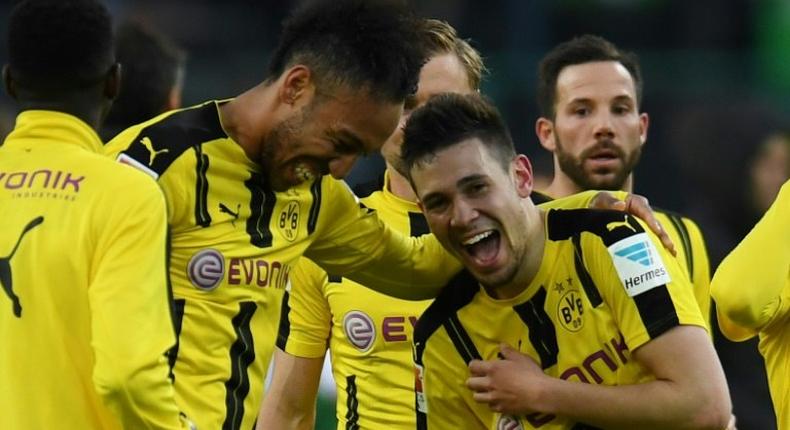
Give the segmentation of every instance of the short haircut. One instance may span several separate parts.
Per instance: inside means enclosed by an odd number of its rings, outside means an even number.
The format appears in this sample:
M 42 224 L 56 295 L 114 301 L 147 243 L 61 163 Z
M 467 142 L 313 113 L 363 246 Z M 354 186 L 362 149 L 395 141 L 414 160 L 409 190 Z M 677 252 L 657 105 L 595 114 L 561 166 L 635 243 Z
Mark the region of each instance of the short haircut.
M 79 89 L 101 82 L 114 63 L 112 24 L 111 17 L 105 6 L 96 0 L 26 0 L 19 3 L 11 13 L 8 31 L 9 70 L 15 81 L 20 87 L 35 91 L 59 91 Z
M 557 80 L 559 75 L 565 67 L 593 62 L 608 61 L 620 62 L 629 72 L 635 84 L 637 106 L 641 105 L 643 81 L 637 56 L 633 53 L 621 50 L 616 46 L 604 38 L 593 35 L 584 35 L 559 44 L 543 57 L 539 64 L 538 77 L 537 100 L 541 116 L 552 119 L 555 117 L 556 90 Z
M 444 93 L 431 98 L 426 104 L 413 112 L 405 126 L 402 153 L 405 170 L 410 174 L 415 165 L 431 161 L 439 151 L 471 138 L 478 138 L 506 171 L 516 154 L 510 133 L 501 115 L 493 103 L 483 96 L 476 94 L 465 95 L 450 93 Z
M 341 86 L 364 90 L 378 98 L 392 102 L 401 102 L 416 90 L 420 70 L 425 58 L 419 43 L 417 28 L 419 22 L 402 1 L 392 0 L 313 0 L 307 2 L 286 20 L 278 46 L 274 53 L 269 66 L 270 79 L 275 79 L 291 66 L 302 63 L 310 68 L 318 86 L 336 87 Z
M 122 129 L 149 119 L 163 112 L 168 103 L 169 97 L 173 88 L 182 83 L 186 54 L 165 35 L 140 22 L 128 21 L 120 25 L 116 33 L 116 56 L 122 67 L 123 75 L 120 92 L 107 118 L 106 125 L 113 125 Z
M 421 28 L 425 53 L 427 58 L 439 55 L 448 54 L 455 54 L 464 67 L 467 74 L 470 87 L 475 90 L 479 90 L 483 77 L 487 71 L 480 53 L 476 49 L 472 47 L 468 41 L 459 37 L 455 29 L 446 22 L 435 19 L 424 19 Z

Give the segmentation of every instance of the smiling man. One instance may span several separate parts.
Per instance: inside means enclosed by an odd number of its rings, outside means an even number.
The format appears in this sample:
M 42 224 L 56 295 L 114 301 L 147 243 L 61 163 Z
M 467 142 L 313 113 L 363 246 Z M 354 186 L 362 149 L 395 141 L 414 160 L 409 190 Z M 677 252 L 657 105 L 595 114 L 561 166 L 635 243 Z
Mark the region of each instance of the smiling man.
M 482 97 L 445 94 L 435 98 L 413 113 L 406 126 L 403 153 L 404 163 L 430 228 L 445 248 L 461 260 L 467 270 L 456 276 L 420 318 L 414 332 L 417 420 L 417 429 L 506 428 L 577 429 L 581 428 L 662 429 L 724 429 L 728 424 L 731 406 L 725 379 L 688 281 L 677 264 L 638 220 L 620 212 L 583 209 L 543 211 L 532 203 L 532 170 L 528 158 L 515 154 L 512 141 L 499 112 Z

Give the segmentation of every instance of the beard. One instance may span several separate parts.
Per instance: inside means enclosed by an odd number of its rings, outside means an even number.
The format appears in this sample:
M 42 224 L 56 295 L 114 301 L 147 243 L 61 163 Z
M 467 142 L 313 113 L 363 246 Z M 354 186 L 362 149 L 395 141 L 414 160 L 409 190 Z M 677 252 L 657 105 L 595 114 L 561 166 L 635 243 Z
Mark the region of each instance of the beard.
M 564 151 L 561 142 L 557 139 L 557 149 L 556 153 L 560 169 L 582 190 L 621 190 L 632 171 L 638 163 L 641 156 L 641 145 L 637 145 L 633 151 L 628 153 L 608 139 L 600 140 L 593 146 L 583 151 L 578 157 Z M 585 169 L 585 161 L 602 149 L 613 151 L 621 162 L 619 166 L 613 169 L 611 168 L 591 170 Z
M 303 107 L 300 112 L 289 118 L 280 122 L 269 131 L 265 136 L 263 140 L 261 153 L 258 163 L 261 167 L 263 171 L 263 175 L 266 180 L 269 187 L 275 191 L 284 191 L 297 184 L 290 183 L 286 177 L 284 170 L 287 154 L 298 149 L 299 145 L 297 137 L 304 126 L 305 120 L 305 109 L 308 107 Z

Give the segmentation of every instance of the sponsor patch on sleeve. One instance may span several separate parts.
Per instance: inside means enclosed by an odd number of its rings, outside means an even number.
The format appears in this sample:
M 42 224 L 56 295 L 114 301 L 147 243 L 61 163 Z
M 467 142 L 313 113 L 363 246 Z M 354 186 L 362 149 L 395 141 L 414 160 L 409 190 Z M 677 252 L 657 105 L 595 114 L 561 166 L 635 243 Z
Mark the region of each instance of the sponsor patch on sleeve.
M 158 181 L 159 174 L 142 163 L 124 153 L 120 153 L 115 160 L 121 163 L 129 165 L 149 175 Z
M 608 249 L 621 281 L 628 295 L 633 297 L 655 287 L 669 283 L 671 279 L 657 250 L 655 245 L 647 234 L 643 232 L 629 237 L 613 244 Z

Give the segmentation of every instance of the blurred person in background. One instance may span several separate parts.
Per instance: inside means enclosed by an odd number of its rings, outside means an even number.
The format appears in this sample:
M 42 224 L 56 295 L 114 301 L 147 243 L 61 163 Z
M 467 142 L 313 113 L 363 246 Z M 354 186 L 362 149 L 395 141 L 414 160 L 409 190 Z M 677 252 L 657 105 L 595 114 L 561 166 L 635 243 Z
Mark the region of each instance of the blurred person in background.
M 161 113 L 181 107 L 181 102 L 186 60 L 186 53 L 163 33 L 140 21 L 127 20 L 116 29 L 116 57 L 123 69 L 123 78 L 120 91 L 101 130 L 101 136 L 106 143 L 119 132 L 135 124 L 151 119 Z
M 538 101 L 541 116 L 536 123 L 536 133 L 543 147 L 554 154 L 554 176 L 549 186 L 532 196 L 538 200 L 562 197 L 589 189 L 621 190 L 634 192 L 634 170 L 639 163 L 642 147 L 646 142 L 649 123 L 648 114 L 640 111 L 643 81 L 638 58 L 632 53 L 623 51 L 602 37 L 586 35 L 559 44 L 543 57 L 539 66 Z M 691 219 L 656 208 L 656 216 L 677 246 L 677 259 L 693 284 L 695 297 L 706 320 L 710 324 L 710 297 L 709 293 L 710 269 L 704 239 L 698 227 Z
M 114 56 L 111 16 L 101 2 L 89 0 L 30 0 L 17 3 L 7 27 L 9 58 L 3 70 L 4 87 L 21 109 L 16 125 L 0 149 L 0 282 L 0 337 L 5 343 L 0 353 L 0 429 L 174 429 L 189 425 L 178 412 L 165 353 L 175 344 L 166 269 L 166 207 L 161 191 L 151 178 L 134 169 L 114 163 L 101 155 L 102 143 L 96 131 L 119 90 L 121 70 Z
M 776 413 L 777 429 L 782 430 L 790 429 L 790 180 L 781 187 L 776 199 L 762 218 L 735 249 L 724 259 L 716 271 L 711 288 L 717 307 L 717 315 L 722 333 L 732 341 L 740 341 L 759 336 L 759 349 L 765 360 L 771 395 Z M 754 375 L 755 379 L 763 375 Z
M 258 429 L 314 429 L 316 397 L 324 357 L 329 350 L 338 395 L 336 406 L 338 428 L 415 429 L 413 370 L 411 341 L 414 323 L 430 302 L 401 300 L 378 293 L 339 276 L 329 275 L 313 262 L 303 257 L 291 273 L 291 286 L 281 319 L 277 347 L 274 356 L 274 375 L 271 387 L 264 400 L 258 424 Z M 401 122 L 405 122 L 410 110 L 422 105 L 435 94 L 449 92 L 469 94 L 479 90 L 484 68 L 480 54 L 458 35 L 450 25 L 442 21 L 425 19 L 420 29 L 428 60 L 422 68 L 416 94 L 407 99 Z M 383 221 L 404 234 L 419 236 L 429 232 L 408 180 L 398 172 L 402 131 L 399 127 L 381 148 L 387 167 L 380 179 L 354 188 L 364 206 L 377 211 Z

